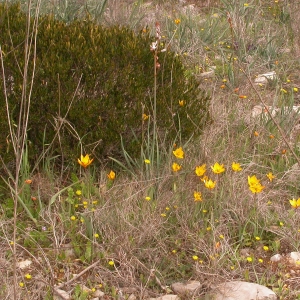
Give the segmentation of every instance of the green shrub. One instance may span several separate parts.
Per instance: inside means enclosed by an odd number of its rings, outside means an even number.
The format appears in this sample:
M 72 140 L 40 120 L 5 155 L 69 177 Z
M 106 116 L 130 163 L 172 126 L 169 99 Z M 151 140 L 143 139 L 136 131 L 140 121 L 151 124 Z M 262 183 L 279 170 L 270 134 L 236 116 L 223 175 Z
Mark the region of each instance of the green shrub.
M 128 151 L 133 155 L 140 153 L 140 144 L 143 130 L 147 130 L 146 122 L 142 125 L 142 113 L 152 116 L 153 94 L 153 55 L 150 50 L 150 45 L 154 38 L 143 32 L 137 34 L 127 28 L 112 27 L 108 28 L 98 26 L 88 20 L 78 20 L 68 24 L 56 20 L 51 16 L 44 16 L 39 18 L 36 59 L 36 69 L 31 99 L 28 138 L 32 145 L 31 158 L 42 151 L 44 143 L 49 144 L 53 139 L 59 124 L 63 124 L 53 146 L 53 154 L 59 154 L 72 159 L 80 154 L 80 141 L 84 147 L 85 152 L 90 153 L 102 158 L 108 155 L 118 156 L 121 152 L 120 141 L 121 135 Z M 208 97 L 199 89 L 199 85 L 193 76 L 185 77 L 185 69 L 178 56 L 170 50 L 159 54 L 160 67 L 157 77 L 157 124 L 159 132 L 167 135 L 167 140 L 171 142 L 179 132 L 182 139 L 188 139 L 193 134 L 197 136 L 209 120 L 208 109 Z M 26 16 L 17 5 L 9 6 L 0 4 L 0 43 L 2 47 L 10 108 L 12 112 L 11 120 L 17 121 L 22 89 L 24 58 L 24 49 Z M 2 154 L 6 151 L 6 139 L 8 135 L 7 119 L 3 117 L 0 121 Z M 5 109 L 2 84 L 0 90 L 1 112 L 5 116 Z M 33 69 L 33 53 L 28 68 Z M 179 106 L 179 100 L 184 100 L 185 106 Z

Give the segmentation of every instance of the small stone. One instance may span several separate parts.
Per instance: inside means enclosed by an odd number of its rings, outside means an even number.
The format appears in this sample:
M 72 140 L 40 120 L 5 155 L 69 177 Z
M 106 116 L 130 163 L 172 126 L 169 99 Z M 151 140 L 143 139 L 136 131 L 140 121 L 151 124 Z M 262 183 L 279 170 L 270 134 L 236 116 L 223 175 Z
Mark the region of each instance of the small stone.
M 84 285 L 82 284 L 81 284 L 79 285 L 81 290 L 84 292 L 90 293 L 93 291 Z
M 268 83 L 269 80 L 273 80 L 277 79 L 277 76 L 275 71 L 271 71 L 273 72 L 263 73 L 265 74 L 260 74 L 256 77 L 254 81 L 256 84 L 263 83 Z
M 55 290 L 54 297 L 53 295 L 53 300 L 70 300 L 71 298 L 71 296 L 65 291 L 57 288 L 53 289 Z
M 104 296 L 106 294 L 100 290 L 96 290 L 93 294 L 94 297 L 96 297 L 100 298 Z
M 121 289 L 124 294 L 133 294 L 138 292 L 137 288 L 133 287 L 125 287 L 121 288 Z
M 137 299 L 135 295 L 133 294 L 132 294 L 126 299 L 129 300 L 136 300 Z
M 288 261 L 290 264 L 300 268 L 300 252 L 292 252 L 287 255 L 288 259 Z
M 24 269 L 28 267 L 32 264 L 32 261 L 27 259 L 19 262 L 17 262 L 17 267 L 21 269 Z
M 150 298 L 147 300 L 180 300 L 180 298 L 176 295 L 163 295 L 165 296 L 161 296 L 157 298 Z
M 171 286 L 171 288 L 175 293 L 180 294 L 186 295 L 187 294 L 194 294 L 196 290 L 201 288 L 201 283 L 198 281 L 190 281 L 186 283 L 185 284 L 180 282 L 174 283 Z
M 204 72 L 199 75 L 200 77 L 205 78 L 209 78 L 214 77 L 215 73 L 215 71 L 213 70 L 209 70 L 211 71 Z
M 282 258 L 282 255 L 278 254 L 273 255 L 270 259 L 270 261 L 275 262 L 280 262 L 278 261 L 282 260 L 283 256 Z

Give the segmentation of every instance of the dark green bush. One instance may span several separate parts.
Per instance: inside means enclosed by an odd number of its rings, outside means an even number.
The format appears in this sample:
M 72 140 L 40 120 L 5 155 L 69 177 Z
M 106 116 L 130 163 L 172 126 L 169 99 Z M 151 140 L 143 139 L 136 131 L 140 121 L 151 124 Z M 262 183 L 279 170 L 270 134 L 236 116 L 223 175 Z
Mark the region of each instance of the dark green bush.
M 56 20 L 51 16 L 39 17 L 36 60 L 36 71 L 31 99 L 28 138 L 33 146 L 31 156 L 41 152 L 43 144 L 48 144 L 53 140 L 57 127 L 63 123 L 59 136 L 55 141 L 53 148 L 54 154 L 62 154 L 72 159 L 80 154 L 79 136 L 86 152 L 102 158 L 108 155 L 120 155 L 120 136 L 122 136 L 127 150 L 132 154 L 139 154 L 142 131 L 147 129 L 146 123 L 142 126 L 143 107 L 146 114 L 153 115 L 152 108 L 154 91 L 153 84 L 153 55 L 150 51 L 150 44 L 155 40 L 143 32 L 136 34 L 129 29 L 116 27 L 106 28 L 96 25 L 88 20 L 80 20 L 67 24 Z M 188 139 L 192 134 L 199 135 L 208 119 L 208 99 L 200 90 L 194 77 L 185 78 L 185 70 L 179 58 L 169 50 L 159 54 L 160 67 L 157 78 L 157 124 L 159 132 L 167 135 L 169 142 L 174 139 L 179 130 L 182 139 Z M 16 5 L 8 6 L 0 4 L 0 42 L 3 52 L 9 102 L 13 121 L 17 121 L 22 90 L 26 15 Z M 3 93 L 3 83 L 0 90 L 1 112 L 3 117 L 0 121 L 2 156 L 6 149 L 6 138 L 9 133 L 5 116 L 5 107 Z M 29 70 L 33 69 L 33 53 L 30 59 Z M 184 100 L 185 106 L 179 106 L 179 100 Z

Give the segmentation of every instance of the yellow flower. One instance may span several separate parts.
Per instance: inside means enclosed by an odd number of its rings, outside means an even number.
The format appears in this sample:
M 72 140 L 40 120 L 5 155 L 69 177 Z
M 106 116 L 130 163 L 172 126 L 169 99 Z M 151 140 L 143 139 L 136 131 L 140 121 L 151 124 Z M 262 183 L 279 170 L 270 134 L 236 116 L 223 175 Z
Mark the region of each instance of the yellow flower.
M 29 280 L 33 277 L 28 273 L 23 276 L 28 280 Z
M 174 162 L 172 165 L 172 169 L 174 172 L 178 172 L 181 168 L 182 167 L 178 164 Z
M 206 164 L 202 164 L 201 166 L 197 166 L 195 170 L 196 175 L 200 177 L 204 175 L 206 171 Z
M 111 170 L 109 174 L 107 174 L 108 179 L 113 180 L 114 180 L 116 175 L 114 171 Z
M 185 103 L 184 100 L 179 100 L 179 104 L 182 108 L 183 107 Z
M 114 261 L 111 260 L 107 263 L 111 266 L 114 266 Z
M 194 191 L 194 201 L 197 202 L 201 202 L 202 200 L 202 196 L 200 192 Z
M 298 200 L 294 199 L 290 200 L 289 201 L 292 207 L 296 209 L 300 207 L 300 198 L 296 199 Z
M 76 217 L 75 216 L 71 216 L 70 218 L 72 221 L 76 220 Z
M 150 117 L 144 113 L 143 112 L 142 117 L 143 121 L 145 121 Z
M 248 262 L 252 262 L 253 261 L 252 257 L 248 257 L 246 258 Z
M 143 114 L 142 117 L 143 121 L 145 121 L 149 119 L 149 116 L 145 114 Z
M 224 166 L 222 163 L 220 166 L 220 164 L 216 162 L 213 166 L 211 166 L 212 171 L 216 174 L 219 174 L 224 172 L 225 170 Z
M 220 240 L 221 239 L 224 239 L 224 235 L 220 234 L 222 235 L 219 235 Z
M 97 233 L 95 233 L 94 236 L 95 238 L 99 238 L 99 234 Z
M 248 176 L 248 182 L 249 188 L 252 193 L 258 193 L 262 192 L 262 191 L 265 187 L 263 185 L 262 186 L 260 182 L 254 174 L 252 177 Z
M 81 190 L 76 190 L 76 195 L 80 196 L 82 194 Z
M 263 191 L 262 190 L 266 187 L 262 186 L 259 182 L 259 184 L 249 186 L 250 191 L 255 194 L 255 193 L 259 193 Z
M 249 186 L 260 184 L 260 182 L 254 174 L 253 176 L 249 177 L 251 176 L 248 176 L 248 182 Z
M 146 195 L 145 200 L 150 201 L 151 199 L 151 197 L 147 196 Z
M 30 179 L 28 179 L 26 180 L 25 181 L 26 184 L 31 184 L 32 182 L 32 180 Z
M 232 170 L 236 172 L 238 172 L 242 170 L 242 169 L 239 163 L 233 162 L 231 168 L 232 166 Z
M 261 238 L 259 236 L 256 236 L 255 238 L 258 242 Z
M 88 154 L 85 156 L 81 155 L 81 159 L 78 159 L 78 163 L 83 167 L 85 168 L 89 166 L 93 161 L 93 159 L 90 159 L 89 155 Z
M 177 148 L 177 149 L 173 151 L 174 156 L 180 159 L 183 159 L 184 157 L 184 152 L 182 148 L 183 147 L 181 147 Z
M 214 189 L 216 184 L 216 181 L 212 181 L 210 178 L 209 180 L 205 180 L 204 183 L 206 188 L 210 189 Z
M 22 282 L 19 282 L 19 286 L 22 288 L 26 285 Z
M 194 261 L 198 260 L 198 256 L 197 255 L 193 255 L 195 256 L 192 256 L 193 260 L 196 260 Z
M 293 90 L 294 92 L 298 92 L 298 88 L 296 87 L 294 87 Z
M 181 23 L 181 20 L 179 19 L 175 19 L 174 21 L 176 25 L 177 25 Z
M 263 246 L 263 250 L 266 251 L 270 250 L 269 249 L 269 247 L 267 246 Z
M 270 182 L 272 182 L 275 177 L 272 172 L 270 172 L 265 176 L 267 176 Z
M 258 259 L 259 263 L 263 263 L 263 259 L 260 258 Z
M 260 135 L 259 134 L 256 130 L 254 133 L 254 137 L 255 135 L 256 137 Z
M 145 164 L 150 164 L 150 160 L 148 159 L 146 159 L 144 160 Z
M 287 92 L 285 89 L 281 88 L 280 90 L 281 92 L 286 94 Z
M 162 218 L 163 217 L 166 217 L 166 214 L 165 213 L 161 213 Z

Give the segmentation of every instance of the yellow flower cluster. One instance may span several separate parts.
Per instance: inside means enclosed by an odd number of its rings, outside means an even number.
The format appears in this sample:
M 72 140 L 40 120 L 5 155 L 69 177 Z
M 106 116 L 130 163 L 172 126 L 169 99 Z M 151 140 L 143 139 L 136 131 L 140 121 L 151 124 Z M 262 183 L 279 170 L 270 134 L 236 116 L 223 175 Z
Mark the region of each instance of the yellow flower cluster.
M 184 152 L 182 148 L 183 147 L 180 147 L 178 148 L 173 151 L 173 155 L 177 158 L 179 159 L 183 159 L 184 157 Z M 173 172 L 177 172 L 181 170 L 182 166 L 175 162 L 172 164 L 172 168 Z
M 259 193 L 262 192 L 262 191 L 265 187 L 261 184 L 259 179 L 254 175 L 252 176 L 248 176 L 248 183 L 250 191 L 255 194 L 255 193 Z

